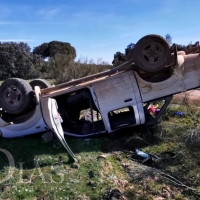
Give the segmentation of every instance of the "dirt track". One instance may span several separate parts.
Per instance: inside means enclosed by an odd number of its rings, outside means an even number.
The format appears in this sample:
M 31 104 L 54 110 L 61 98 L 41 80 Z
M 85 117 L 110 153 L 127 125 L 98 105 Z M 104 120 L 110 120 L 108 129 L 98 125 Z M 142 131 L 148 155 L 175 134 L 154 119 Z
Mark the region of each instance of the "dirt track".
M 172 102 L 181 103 L 187 102 L 194 105 L 199 106 L 200 106 L 200 90 L 192 90 L 187 92 L 186 92 L 175 95 L 174 96 Z

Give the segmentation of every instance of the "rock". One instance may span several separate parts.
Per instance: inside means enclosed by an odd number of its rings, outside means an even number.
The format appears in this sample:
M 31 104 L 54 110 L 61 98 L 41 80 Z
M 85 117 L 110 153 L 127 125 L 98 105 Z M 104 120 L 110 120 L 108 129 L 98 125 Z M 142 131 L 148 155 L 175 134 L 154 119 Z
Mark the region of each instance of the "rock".
M 103 154 L 97 157 L 97 159 L 101 159 L 99 158 L 107 159 L 105 158 L 109 155 L 105 155 Z
M 172 192 L 170 188 L 166 186 L 162 188 L 162 196 L 168 199 L 171 199 L 172 197 Z
M 78 158 L 76 159 L 81 160 L 81 156 L 80 155 L 76 157 Z
M 114 198 L 119 199 L 121 196 L 122 198 L 122 196 L 121 192 L 117 189 L 111 189 L 109 195 L 109 196 L 110 199 Z
M 73 168 L 77 169 L 81 166 L 77 163 L 73 163 L 71 166 L 71 168 Z
M 153 198 L 153 200 L 165 200 L 165 198 L 161 197 L 157 197 Z

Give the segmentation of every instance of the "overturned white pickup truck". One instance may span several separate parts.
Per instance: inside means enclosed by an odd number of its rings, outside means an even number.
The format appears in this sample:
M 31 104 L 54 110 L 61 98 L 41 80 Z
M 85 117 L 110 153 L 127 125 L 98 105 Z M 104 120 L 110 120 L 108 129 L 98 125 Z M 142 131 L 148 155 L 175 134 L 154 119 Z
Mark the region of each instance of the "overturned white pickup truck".
M 52 87 L 43 79 L 34 80 L 29 83 L 24 80 L 16 78 L 7 79 L 0 85 L 0 103 L 1 107 L 0 114 L 0 135 L 5 138 L 20 137 L 41 132 L 47 132 L 50 130 L 56 134 L 73 158 L 75 157 L 68 147 L 63 134 L 78 137 L 85 137 L 103 133 L 109 133 L 125 127 L 134 126 L 142 124 L 151 124 L 157 121 L 170 102 L 173 95 L 185 91 L 196 88 L 200 86 L 200 48 L 198 44 L 187 51 L 177 52 L 175 44 L 170 48 L 167 42 L 161 37 L 157 35 L 147 35 L 139 40 L 134 49 L 130 51 L 127 62 L 114 69 Z M 159 108 L 154 113 L 149 107 L 152 102 L 158 102 Z

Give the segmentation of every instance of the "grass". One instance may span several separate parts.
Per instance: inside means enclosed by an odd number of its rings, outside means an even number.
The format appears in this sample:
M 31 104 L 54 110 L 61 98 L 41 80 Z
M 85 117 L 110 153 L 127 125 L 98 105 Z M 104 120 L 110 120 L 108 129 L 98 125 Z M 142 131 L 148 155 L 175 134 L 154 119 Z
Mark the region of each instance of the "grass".
M 43 143 L 41 139 L 37 138 L 28 138 L 23 139 L 10 139 L 12 140 L 1 139 L 0 145 L 2 149 L 5 149 L 11 153 L 15 160 L 16 167 L 12 178 L 2 184 L 1 183 L 2 192 L 0 196 L 3 199 L 9 198 L 14 199 L 27 199 L 33 197 L 43 198 L 58 199 L 64 199 L 66 196 L 71 197 L 77 196 L 82 193 L 84 193 L 94 198 L 98 195 L 94 193 L 94 187 L 101 189 L 102 185 L 101 184 L 95 185 L 90 185 L 91 180 L 95 183 L 99 175 L 100 163 L 95 162 L 97 154 L 100 154 L 100 141 L 97 139 L 87 142 L 83 140 L 69 141 L 69 143 L 76 154 L 77 158 L 82 157 L 77 165 L 70 159 L 59 142 L 55 140 L 49 143 Z M 8 172 L 8 162 L 5 155 L 1 152 L 0 168 L 2 172 L 0 176 L 2 180 Z M 20 176 L 20 163 L 23 163 L 23 169 Z M 23 141 L 23 145 L 18 145 Z M 90 176 L 93 172 L 94 176 Z M 80 151 L 82 148 L 84 152 Z
M 105 137 L 85 139 L 70 138 L 66 138 L 69 145 L 80 162 L 74 163 L 57 139 L 45 144 L 40 137 L 9 139 L 0 138 L 0 148 L 6 150 L 11 153 L 15 162 L 14 172 L 12 177 L 0 184 L 0 199 L 14 200 L 21 199 L 33 200 L 40 199 L 74 199 L 79 199 L 83 200 L 90 199 L 101 199 L 105 200 L 112 199 L 125 199 L 148 200 L 155 199 L 159 197 L 177 200 L 191 200 L 200 199 L 200 168 L 198 168 L 200 161 L 199 146 L 184 140 L 183 135 L 189 129 L 195 128 L 198 122 L 199 114 L 196 108 L 181 107 L 176 105 L 171 104 L 165 115 L 162 118 L 161 125 L 162 129 L 156 129 L 150 133 L 150 139 L 146 139 L 151 145 L 149 146 L 140 144 L 132 138 L 137 134 L 138 130 L 131 128 L 122 130 L 116 133 L 116 137 Z M 131 148 L 136 145 L 144 152 L 156 154 L 166 151 L 171 151 L 176 153 L 176 158 L 163 161 L 157 160 L 154 162 L 143 165 L 133 161 L 124 153 L 124 149 L 132 150 Z M 0 150 L 0 182 L 7 177 L 9 169 L 8 157 Z M 178 185 L 163 177 L 160 173 L 161 171 L 174 177 L 186 185 L 195 189 L 194 191 Z M 182 111 L 186 113 L 184 117 L 174 116 L 174 111 Z

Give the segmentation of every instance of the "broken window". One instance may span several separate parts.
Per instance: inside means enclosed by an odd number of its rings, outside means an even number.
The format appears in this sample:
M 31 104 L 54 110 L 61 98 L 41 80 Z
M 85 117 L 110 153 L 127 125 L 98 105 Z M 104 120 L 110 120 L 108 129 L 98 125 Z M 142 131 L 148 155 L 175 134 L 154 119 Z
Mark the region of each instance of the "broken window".
M 105 130 L 104 124 L 101 116 L 98 109 L 94 103 L 92 96 L 89 89 L 85 88 L 80 90 L 57 97 L 56 98 L 61 116 L 63 119 L 63 129 L 69 133 L 86 135 L 88 134 L 100 132 Z
M 134 110 L 132 106 L 127 106 L 129 107 L 125 107 L 110 111 L 108 114 L 108 117 L 110 124 L 112 130 L 123 127 L 133 125 L 136 123 L 135 115 Z
M 165 100 L 156 100 L 158 101 L 154 101 L 144 104 L 144 109 L 147 115 L 148 114 L 152 114 L 150 115 L 154 117 L 157 116 L 159 114 L 162 108 L 165 104 Z
M 165 111 L 167 107 L 170 103 L 173 97 L 174 96 L 168 96 L 161 98 L 150 101 L 143 104 L 144 112 L 145 114 L 146 124 L 153 124 L 157 123 L 157 122 L 159 118 Z

